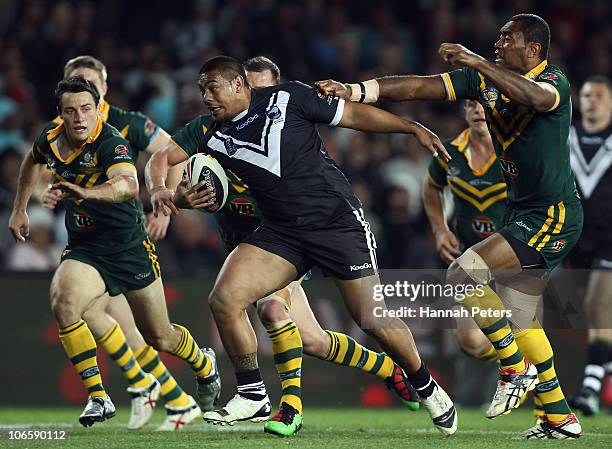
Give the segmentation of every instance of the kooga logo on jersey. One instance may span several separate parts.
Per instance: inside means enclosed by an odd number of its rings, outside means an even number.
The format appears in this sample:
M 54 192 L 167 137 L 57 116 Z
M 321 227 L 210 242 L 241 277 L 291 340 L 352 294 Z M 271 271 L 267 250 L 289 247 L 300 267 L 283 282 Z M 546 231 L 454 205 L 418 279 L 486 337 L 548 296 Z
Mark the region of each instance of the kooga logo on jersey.
M 255 120 L 258 118 L 258 114 L 255 114 L 247 119 L 244 123 L 241 124 L 236 126 L 236 130 L 240 131 L 250 124 Z

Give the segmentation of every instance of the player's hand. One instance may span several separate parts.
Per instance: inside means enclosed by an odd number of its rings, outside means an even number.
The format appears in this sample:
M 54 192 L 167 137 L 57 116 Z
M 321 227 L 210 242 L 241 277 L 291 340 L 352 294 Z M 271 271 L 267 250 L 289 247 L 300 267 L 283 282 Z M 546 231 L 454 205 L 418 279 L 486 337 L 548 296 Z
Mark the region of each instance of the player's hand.
M 445 230 L 435 233 L 436 245 L 437 250 L 443 260 L 448 264 L 452 263 L 461 253 L 459 246 L 459 242 L 455 234 L 448 230 Z
M 444 146 L 437 135 L 421 124 L 415 123 L 416 126 L 414 132 L 415 137 L 423 147 L 425 147 L 434 157 L 441 156 L 447 163 L 451 158 Z
M 150 200 L 153 210 L 153 214 L 156 218 L 161 215 L 168 216 L 173 213 L 180 214 L 179 210 L 173 202 L 174 190 L 164 187 L 157 187 L 152 190 Z
M 146 217 L 145 221 L 145 225 L 148 233 L 150 237 L 153 241 L 157 241 L 161 240 L 165 238 L 170 221 L 170 216 L 164 215 L 155 216 L 153 213 L 149 213 Z
M 88 189 L 82 187 L 67 181 L 61 181 L 52 185 L 52 189 L 60 190 L 60 194 L 57 201 L 61 201 L 65 199 L 74 199 L 78 200 L 81 199 L 86 200 L 89 198 L 89 194 Z
M 326 96 L 333 96 L 342 98 L 348 101 L 352 94 L 352 88 L 347 84 L 345 84 L 329 79 L 321 81 L 317 81 L 315 84 L 315 88 L 319 94 Z
M 482 57 L 459 44 L 447 43 L 443 43 L 439 48 L 438 52 L 444 61 L 449 62 L 452 64 L 473 67 L 482 59 Z
M 9 222 L 9 227 L 10 231 L 14 238 L 18 242 L 25 242 L 25 238 L 29 236 L 29 218 L 25 210 L 13 210 L 10 217 Z
M 203 188 L 206 184 L 205 180 L 201 181 L 191 188 L 187 188 L 187 181 L 183 179 L 177 188 L 174 198 L 174 202 L 178 207 L 186 209 L 204 209 L 210 212 L 214 212 L 219 208 L 215 201 L 214 189 L 209 188 L 199 191 L 198 190 Z
M 56 207 L 60 200 L 62 196 L 61 190 L 52 188 L 50 184 L 49 187 L 45 189 L 42 195 L 42 205 L 46 208 L 52 210 Z

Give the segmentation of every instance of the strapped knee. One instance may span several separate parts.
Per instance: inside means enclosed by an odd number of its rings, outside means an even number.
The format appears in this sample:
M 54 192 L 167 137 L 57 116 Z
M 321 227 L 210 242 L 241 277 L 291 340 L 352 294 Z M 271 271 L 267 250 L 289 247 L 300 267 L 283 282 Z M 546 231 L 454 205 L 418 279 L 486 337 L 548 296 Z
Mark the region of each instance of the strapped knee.
M 479 284 L 486 285 L 490 283 L 492 279 L 492 274 L 490 268 L 481 256 L 476 252 L 470 248 L 467 248 L 461 256 L 454 261 L 453 264 L 459 267 L 474 283 Z
M 507 315 L 507 318 L 514 330 L 522 330 L 530 328 L 536 316 L 538 306 L 543 295 L 530 295 L 511 288 L 505 285 L 497 283 L 496 288 L 497 293 L 507 310 L 512 313 Z

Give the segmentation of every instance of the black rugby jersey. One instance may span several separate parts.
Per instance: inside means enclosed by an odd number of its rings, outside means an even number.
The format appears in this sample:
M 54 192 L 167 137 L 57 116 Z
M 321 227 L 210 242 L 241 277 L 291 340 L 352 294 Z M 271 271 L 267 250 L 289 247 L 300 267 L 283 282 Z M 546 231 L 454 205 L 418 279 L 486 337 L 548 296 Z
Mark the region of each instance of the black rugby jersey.
M 576 181 L 582 199 L 585 216 L 585 227 L 598 227 L 605 228 L 607 233 L 612 219 L 612 209 L 609 205 L 612 197 L 612 123 L 605 129 L 597 133 L 587 133 L 580 122 L 576 122 L 570 128 L 570 158 Z
M 354 194 L 347 179 L 326 151 L 316 125 L 322 123 L 334 126 L 340 121 L 344 108 L 344 100 L 333 97 L 319 97 L 314 89 L 300 82 L 293 81 L 275 86 L 253 90 L 249 109 L 230 122 L 214 122 L 204 137 L 199 151 L 210 154 L 219 160 L 224 167 L 233 171 L 247 183 L 260 206 L 264 220 L 290 226 L 307 227 L 323 227 L 349 211 L 360 208 L 361 204 Z

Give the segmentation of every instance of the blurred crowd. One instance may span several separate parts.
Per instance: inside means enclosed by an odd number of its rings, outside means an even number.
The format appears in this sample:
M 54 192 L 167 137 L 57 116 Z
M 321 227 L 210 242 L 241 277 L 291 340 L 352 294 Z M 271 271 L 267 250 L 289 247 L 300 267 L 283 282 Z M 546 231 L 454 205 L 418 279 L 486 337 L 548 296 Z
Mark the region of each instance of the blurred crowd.
M 285 80 L 298 79 L 307 83 L 326 78 L 352 82 L 388 74 L 430 74 L 449 70 L 436 53 L 441 42 L 457 42 L 486 57 L 491 57 L 499 28 L 515 13 L 532 12 L 543 16 L 551 25 L 552 45 L 549 60 L 562 67 L 572 83 L 575 95 L 582 80 L 593 74 L 610 75 L 611 9 L 607 0 L 578 1 L 484 0 L 460 1 L 449 0 L 381 1 L 368 0 L 304 1 L 244 0 L 186 0 L 171 3 L 159 0 L 108 0 L 88 1 L 0 0 L 0 203 L 0 217 L 6 226 L 16 186 L 19 164 L 44 123 L 56 115 L 53 92 L 66 60 L 82 54 L 91 54 L 104 62 L 108 68 L 109 102 L 125 109 L 142 111 L 170 133 L 205 111 L 196 83 L 199 66 L 209 57 L 223 53 L 243 59 L 262 54 L 276 61 Z M 328 149 L 348 177 L 365 208 L 378 242 L 379 260 L 382 268 L 429 268 L 441 266 L 421 207 L 421 184 L 430 156 L 409 136 L 373 135 L 320 127 Z M 189 272 L 219 267 L 224 257 L 213 216 L 189 212 L 173 219 L 167 238 L 158 245 L 165 271 Z M 31 230 L 28 245 L 14 245 L 7 228 L 0 235 L 0 268 L 11 270 L 53 270 L 66 240 L 61 210 L 49 211 L 33 201 L 30 212 Z M 382 104 L 387 109 L 423 122 L 443 139 L 454 136 L 465 127 L 457 104 Z M 145 209 L 149 208 L 143 187 Z

